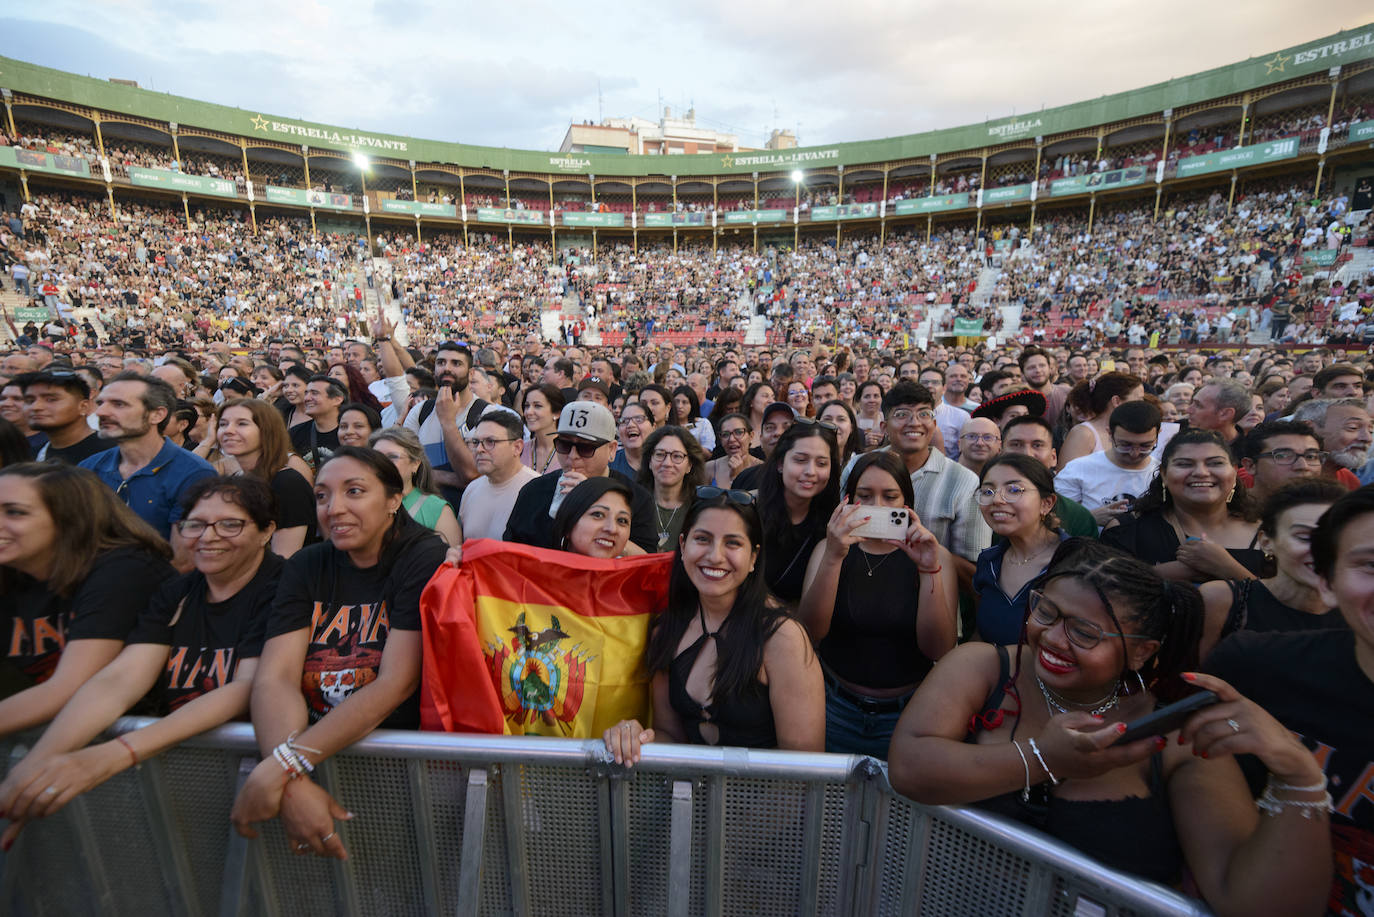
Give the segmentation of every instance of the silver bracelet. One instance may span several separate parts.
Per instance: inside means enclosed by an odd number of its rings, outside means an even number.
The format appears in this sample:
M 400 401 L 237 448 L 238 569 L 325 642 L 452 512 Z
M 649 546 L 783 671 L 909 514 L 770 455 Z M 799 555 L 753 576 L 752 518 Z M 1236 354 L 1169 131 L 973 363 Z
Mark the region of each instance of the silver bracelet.
M 1329 791 L 1324 793 L 1322 799 L 1309 801 L 1281 799 L 1275 796 L 1272 787 L 1266 787 L 1265 791 L 1256 802 L 1256 807 L 1261 813 L 1271 815 L 1278 815 L 1286 808 L 1293 808 L 1298 809 L 1305 820 L 1313 817 L 1314 813 L 1323 812 L 1329 813 L 1333 807 L 1333 800 Z
M 1012 744 L 1017 751 L 1022 761 L 1024 773 L 1025 781 L 1021 796 L 1023 802 L 1028 802 L 1030 793 L 1030 778 L 1028 761 L 1023 750 L 1019 747 L 1019 741 L 1013 740 Z
M 1271 773 L 1268 779 L 1267 786 L 1277 791 L 1300 792 L 1319 792 L 1327 789 L 1327 781 L 1324 779 L 1320 782 L 1310 786 L 1296 786 L 1285 783 L 1275 778 Z
M 1028 738 L 1029 747 L 1049 779 L 1052 785 L 1057 786 L 1060 782 L 1055 776 L 1048 766 L 1034 738 Z

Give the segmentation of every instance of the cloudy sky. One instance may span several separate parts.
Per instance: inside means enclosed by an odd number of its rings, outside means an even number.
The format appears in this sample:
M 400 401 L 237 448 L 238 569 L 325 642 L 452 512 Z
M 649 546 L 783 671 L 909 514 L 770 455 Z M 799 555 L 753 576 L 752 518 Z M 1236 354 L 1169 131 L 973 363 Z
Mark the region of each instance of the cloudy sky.
M 49 1 L 8 6 L 0 18 L 0 54 L 86 75 L 133 79 L 148 88 L 293 118 L 439 140 L 555 150 L 570 122 L 616 116 L 655 117 L 661 102 L 677 113 L 694 102 L 699 125 L 735 132 L 745 146 L 761 146 L 772 127 L 796 130 L 803 145 L 865 139 L 958 125 L 1095 97 L 1235 62 L 1374 21 L 1368 0 L 1338 0 L 1301 4 L 1288 0 L 1251 0 L 1247 4 L 1102 0 L 1048 4 L 998 0 L 969 4 L 923 0 L 823 2 L 812 0 L 708 0 L 617 3 L 601 0 L 442 4 L 410 0 L 322 0 L 157 3 L 147 0 Z

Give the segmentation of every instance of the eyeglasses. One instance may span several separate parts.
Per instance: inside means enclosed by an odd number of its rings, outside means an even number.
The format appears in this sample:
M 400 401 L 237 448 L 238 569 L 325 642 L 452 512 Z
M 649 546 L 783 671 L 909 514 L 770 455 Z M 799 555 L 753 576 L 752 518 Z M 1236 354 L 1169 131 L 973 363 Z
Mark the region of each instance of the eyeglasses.
M 1153 452 L 1157 445 L 1157 441 L 1146 444 L 1123 444 L 1112 439 L 1113 448 L 1121 454 L 1130 455 L 1145 455 Z
M 834 433 L 838 432 L 838 427 L 831 423 L 808 417 L 796 417 L 793 424 L 809 427 L 819 427 Z
M 687 461 L 689 455 L 685 452 L 675 451 L 655 450 L 651 455 L 652 461 L 660 463 L 666 461 L 670 462 L 674 465 L 680 465 Z
M 902 425 L 917 420 L 923 423 L 933 422 L 936 418 L 934 411 L 927 409 L 917 411 L 898 409 L 890 413 L 889 420 L 895 425 Z
M 475 451 L 479 449 L 490 451 L 494 450 L 499 443 L 505 443 L 517 441 L 515 438 L 504 438 L 500 439 L 491 437 L 485 438 L 474 438 L 466 439 L 465 441 L 469 448 Z
M 182 520 L 177 523 L 178 531 L 186 538 L 196 538 L 201 536 L 207 528 L 213 528 L 220 537 L 231 538 L 239 535 L 245 528 L 248 520 L 229 518 L 210 522 L 194 519 Z
M 997 443 L 1001 438 L 998 434 L 990 433 L 979 434 L 975 433 L 962 434 L 959 438 L 972 443 Z
M 1315 450 L 1309 450 L 1302 452 L 1293 449 L 1281 448 L 1257 454 L 1256 458 L 1270 458 L 1277 464 L 1283 466 L 1292 466 L 1300 459 L 1309 464 L 1319 465 L 1325 462 L 1330 455 L 1329 451 Z
M 1029 618 L 1040 626 L 1050 627 L 1060 620 L 1064 621 L 1066 635 L 1071 643 L 1082 649 L 1089 650 L 1095 648 L 1105 637 L 1115 637 L 1125 639 L 1153 639 L 1145 635 L 1107 632 L 1094 623 L 1078 617 L 1064 614 L 1057 606 L 1046 600 L 1042 590 L 1032 590 L 1028 596 Z
M 725 489 L 710 485 L 698 486 L 695 492 L 697 498 L 701 500 L 708 500 L 723 497 L 738 505 L 749 506 L 755 503 L 755 495 L 749 491 L 730 489 Z
M 622 427 L 630 425 L 637 425 L 649 422 L 647 417 L 643 416 L 631 416 L 619 418 L 617 425 Z
M 976 500 L 979 505 L 985 506 L 990 505 L 1000 496 L 1004 503 L 1016 503 L 1032 489 L 1016 484 L 1009 484 L 1001 487 L 985 486 L 979 488 L 976 492 Z
M 581 458 L 590 458 L 605 444 L 569 440 L 558 438 L 554 443 L 556 451 L 563 455 L 569 455 L 574 449 Z
M 750 432 L 746 429 L 730 430 L 722 431 L 719 438 L 723 440 L 741 439 L 747 436 Z

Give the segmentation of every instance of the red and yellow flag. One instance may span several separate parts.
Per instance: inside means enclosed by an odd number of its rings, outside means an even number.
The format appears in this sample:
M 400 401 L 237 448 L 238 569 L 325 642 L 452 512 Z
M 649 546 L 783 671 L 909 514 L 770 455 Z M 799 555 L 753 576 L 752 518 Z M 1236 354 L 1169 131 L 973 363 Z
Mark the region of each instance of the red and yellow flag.
M 461 567 L 441 566 L 424 590 L 421 602 L 423 629 L 422 728 L 436 730 L 585 738 L 597 736 L 623 718 L 649 723 L 649 678 L 643 662 L 650 618 L 666 606 L 671 553 L 610 560 L 480 538 L 466 543 Z

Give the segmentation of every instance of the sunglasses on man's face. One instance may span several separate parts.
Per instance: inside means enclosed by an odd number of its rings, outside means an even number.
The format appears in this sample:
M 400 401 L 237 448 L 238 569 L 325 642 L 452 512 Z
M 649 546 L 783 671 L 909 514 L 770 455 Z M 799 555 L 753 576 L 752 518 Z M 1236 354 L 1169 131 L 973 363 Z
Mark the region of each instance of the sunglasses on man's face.
M 555 439 L 555 447 L 558 454 L 569 455 L 575 448 L 579 457 L 586 459 L 592 457 L 602 444 L 574 440 L 560 439 Z

